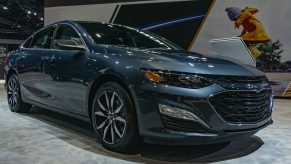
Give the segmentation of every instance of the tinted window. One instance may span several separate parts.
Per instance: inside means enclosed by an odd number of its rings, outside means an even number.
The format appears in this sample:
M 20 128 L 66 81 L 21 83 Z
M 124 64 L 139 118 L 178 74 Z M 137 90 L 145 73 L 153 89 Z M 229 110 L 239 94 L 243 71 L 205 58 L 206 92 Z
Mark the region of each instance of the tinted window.
M 48 28 L 47 28 L 39 32 L 35 35 L 33 37 L 32 42 L 29 47 L 32 48 L 48 48 L 46 49 L 50 48 L 50 45 L 52 38 L 54 30 L 54 27 L 50 27 Z
M 56 43 L 56 41 L 60 40 L 67 41 L 72 41 L 77 45 L 84 45 L 84 42 L 83 44 L 82 40 L 78 34 L 75 30 L 75 29 L 70 26 L 66 25 L 62 25 L 58 27 L 54 42 L 53 47 L 53 48 L 58 49 L 59 49 Z
M 94 40 L 96 43 L 101 44 L 115 45 L 132 47 L 141 48 L 157 48 L 168 49 L 181 50 L 183 49 L 173 43 L 159 36 L 143 31 L 140 30 L 127 27 L 118 25 L 113 25 L 97 23 L 78 23 L 81 25 L 86 29 L 89 34 Z
M 27 48 L 31 48 L 30 47 L 32 41 L 32 37 L 31 37 L 24 43 L 23 47 Z

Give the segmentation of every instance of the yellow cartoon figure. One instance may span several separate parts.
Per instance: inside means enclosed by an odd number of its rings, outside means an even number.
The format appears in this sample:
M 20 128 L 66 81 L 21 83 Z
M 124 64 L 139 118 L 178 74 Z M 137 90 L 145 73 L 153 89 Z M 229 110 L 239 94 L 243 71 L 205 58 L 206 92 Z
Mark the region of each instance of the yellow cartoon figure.
M 241 25 L 242 27 L 243 25 L 243 30 L 240 36 L 245 42 L 247 44 L 250 51 L 255 59 L 257 59 L 261 54 L 261 52 L 255 46 L 259 43 L 265 43 L 271 40 L 271 39 L 265 30 L 261 22 L 254 16 L 259 10 L 255 8 L 251 8 L 247 7 L 245 9 L 241 9 L 236 7 L 229 7 L 231 8 L 226 8 L 226 11 L 230 20 L 235 22 L 235 28 L 239 29 Z

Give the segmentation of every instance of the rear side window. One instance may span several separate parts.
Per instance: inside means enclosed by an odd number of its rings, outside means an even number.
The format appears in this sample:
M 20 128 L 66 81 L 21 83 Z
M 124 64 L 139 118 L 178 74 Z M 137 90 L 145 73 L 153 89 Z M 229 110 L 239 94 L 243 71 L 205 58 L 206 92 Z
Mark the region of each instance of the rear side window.
M 54 27 L 51 27 L 47 28 L 39 32 L 35 35 L 33 37 L 31 44 L 30 43 L 29 48 L 40 48 L 49 49 L 50 47 L 51 42 L 54 30 Z
M 24 43 L 23 47 L 26 48 L 30 48 L 30 47 L 32 40 L 33 37 L 31 37 Z

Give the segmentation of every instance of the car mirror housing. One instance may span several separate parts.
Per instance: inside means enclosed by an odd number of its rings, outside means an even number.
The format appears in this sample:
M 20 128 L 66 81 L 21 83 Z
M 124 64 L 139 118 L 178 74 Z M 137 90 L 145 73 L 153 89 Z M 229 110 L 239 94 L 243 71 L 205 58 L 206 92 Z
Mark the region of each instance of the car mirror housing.
M 57 47 L 58 49 L 65 50 L 76 50 L 82 52 L 86 52 L 86 50 L 85 46 L 81 45 L 77 45 L 79 44 L 75 42 L 77 41 L 71 40 L 56 40 L 54 43 L 54 47 Z

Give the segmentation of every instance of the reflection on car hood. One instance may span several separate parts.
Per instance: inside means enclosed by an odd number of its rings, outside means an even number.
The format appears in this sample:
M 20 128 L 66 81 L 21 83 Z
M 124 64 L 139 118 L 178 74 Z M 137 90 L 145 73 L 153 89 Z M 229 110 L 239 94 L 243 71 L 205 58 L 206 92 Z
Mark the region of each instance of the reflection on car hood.
M 126 55 L 127 57 L 139 59 L 135 62 L 142 61 L 140 68 L 151 69 L 180 72 L 189 73 L 203 74 L 226 75 L 251 76 L 264 76 L 264 73 L 251 66 L 239 64 L 225 59 L 210 57 L 206 57 L 202 55 L 192 52 L 181 51 L 173 50 L 151 49 L 143 49 L 145 50 L 130 48 L 114 48 L 110 46 L 110 54 L 115 54 L 121 55 L 124 60 Z

